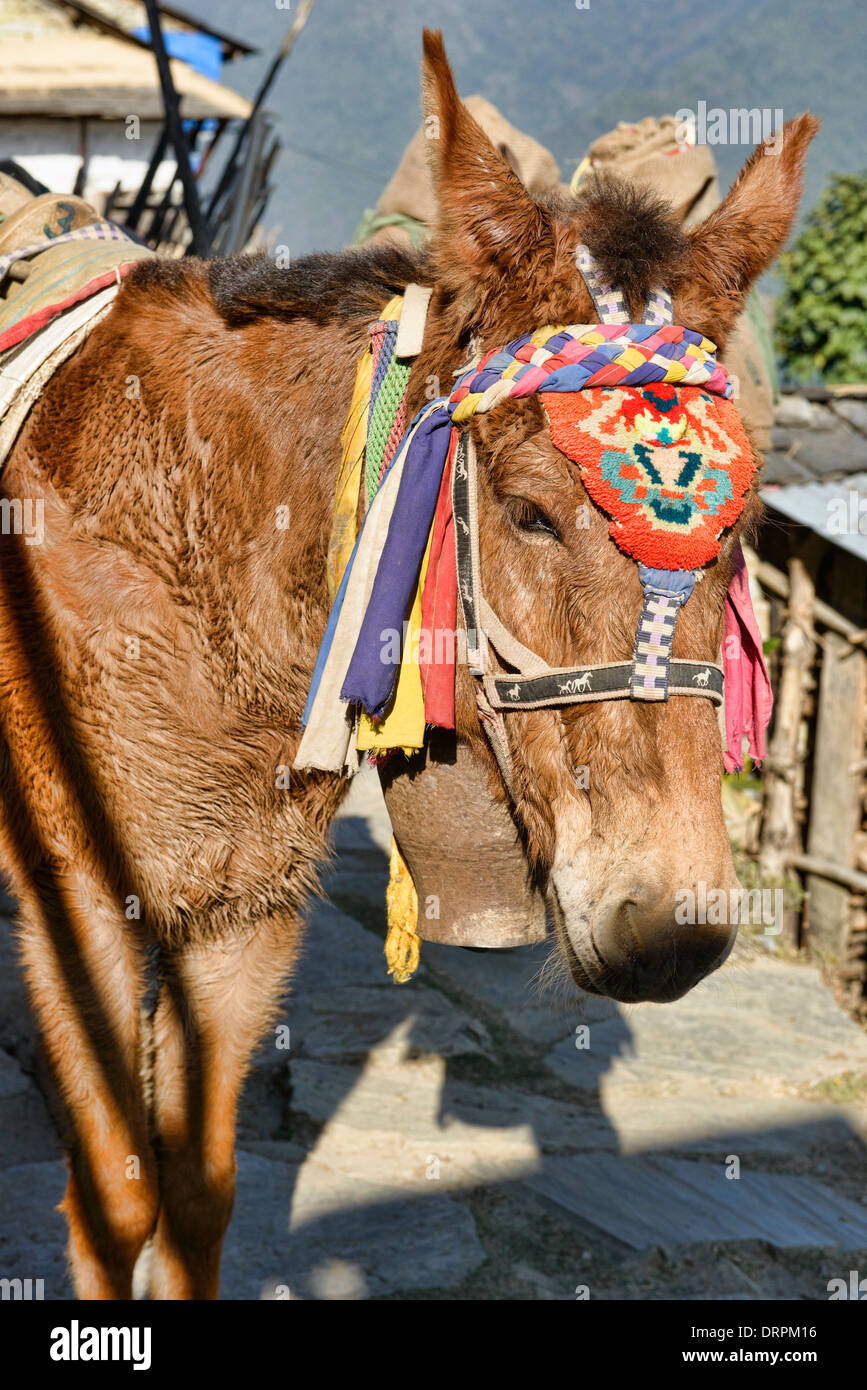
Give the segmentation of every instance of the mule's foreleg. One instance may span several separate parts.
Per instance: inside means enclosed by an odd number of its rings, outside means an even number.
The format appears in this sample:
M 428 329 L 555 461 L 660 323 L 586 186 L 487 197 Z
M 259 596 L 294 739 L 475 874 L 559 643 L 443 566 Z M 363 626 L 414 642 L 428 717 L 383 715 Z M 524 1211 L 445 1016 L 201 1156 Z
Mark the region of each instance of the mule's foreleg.
M 130 1299 L 134 1265 L 156 1221 L 158 1198 L 155 1163 L 150 1145 L 141 1077 L 140 1011 L 145 979 L 145 960 L 142 945 L 119 909 L 96 901 L 80 883 L 69 883 L 64 891 L 51 874 L 38 893 L 24 892 L 18 933 L 20 948 L 42 1045 L 64 1113 L 69 1179 L 62 1207 L 69 1226 L 68 1258 L 76 1295 L 82 1299 Z
M 154 1022 L 154 1114 L 160 1181 L 160 1212 L 152 1253 L 151 1293 L 157 1299 L 212 1299 L 218 1296 L 220 1251 L 233 1206 L 235 1182 L 235 1130 L 238 1098 L 252 1051 L 276 1013 L 298 943 L 299 924 L 282 916 L 265 920 L 246 938 L 186 946 L 170 959 Z

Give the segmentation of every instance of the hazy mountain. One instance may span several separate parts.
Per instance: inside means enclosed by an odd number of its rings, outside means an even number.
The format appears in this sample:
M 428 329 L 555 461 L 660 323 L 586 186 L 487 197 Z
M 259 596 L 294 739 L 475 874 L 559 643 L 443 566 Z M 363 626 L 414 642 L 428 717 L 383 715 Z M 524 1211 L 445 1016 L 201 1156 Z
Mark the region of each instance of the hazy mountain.
M 365 206 L 374 204 L 419 120 L 418 66 L 423 25 L 441 26 L 461 92 L 480 92 L 498 105 L 509 119 L 551 147 L 567 179 L 590 141 L 618 122 L 695 106 L 782 108 L 787 118 L 809 106 L 825 123 L 810 155 L 805 208 L 814 202 L 829 172 L 864 167 L 864 62 L 867 16 L 864 0 L 837 0 L 830 6 L 811 0 L 730 0 L 714 7 L 703 0 L 631 1 L 589 0 L 589 9 L 578 9 L 571 0 L 400 0 L 319 0 L 268 102 L 284 144 L 266 226 L 278 226 L 293 255 L 347 242 Z M 263 48 L 261 56 L 226 68 L 225 81 L 251 95 L 291 20 L 293 11 L 271 4 L 239 5 L 233 0 L 182 0 L 185 8 Z M 747 147 L 716 147 L 722 182 L 727 185 L 748 154 Z

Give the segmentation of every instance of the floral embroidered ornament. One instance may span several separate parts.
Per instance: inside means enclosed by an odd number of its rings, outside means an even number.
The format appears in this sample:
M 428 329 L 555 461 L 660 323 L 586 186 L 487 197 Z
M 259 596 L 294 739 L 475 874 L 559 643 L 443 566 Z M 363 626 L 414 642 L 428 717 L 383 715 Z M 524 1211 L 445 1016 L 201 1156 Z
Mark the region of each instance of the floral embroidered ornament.
M 610 519 L 609 533 L 619 548 L 643 565 L 664 570 L 694 569 L 705 565 L 719 553 L 721 532 L 732 525 L 742 510 L 755 467 L 748 439 L 732 402 L 698 387 L 659 385 L 644 387 L 593 388 L 576 393 L 542 395 L 555 446 L 578 465 L 587 493 Z

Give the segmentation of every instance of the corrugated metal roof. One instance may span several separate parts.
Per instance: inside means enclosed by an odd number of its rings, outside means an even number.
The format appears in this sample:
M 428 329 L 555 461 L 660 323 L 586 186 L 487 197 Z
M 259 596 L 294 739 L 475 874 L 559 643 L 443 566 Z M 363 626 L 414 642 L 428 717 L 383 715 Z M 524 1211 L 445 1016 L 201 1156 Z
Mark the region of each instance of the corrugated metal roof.
M 830 542 L 851 553 L 867 563 L 867 471 L 852 474 L 838 481 L 822 483 L 817 481 L 761 488 L 761 496 L 766 505 L 786 517 L 809 528 Z M 865 444 L 865 463 L 867 463 L 867 444 Z

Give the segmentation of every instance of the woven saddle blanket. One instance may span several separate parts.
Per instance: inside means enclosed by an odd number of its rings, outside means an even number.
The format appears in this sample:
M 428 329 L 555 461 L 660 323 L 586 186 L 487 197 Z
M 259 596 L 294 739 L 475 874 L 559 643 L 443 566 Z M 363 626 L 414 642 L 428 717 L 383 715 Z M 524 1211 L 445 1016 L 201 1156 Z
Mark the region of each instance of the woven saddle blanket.
M 58 366 L 69 357 L 110 309 L 124 275 L 139 261 L 154 254 L 131 239 L 123 229 L 101 217 L 91 205 L 74 196 L 48 193 L 35 196 L 8 175 L 0 175 L 0 464 L 1 468 L 29 411 Z

